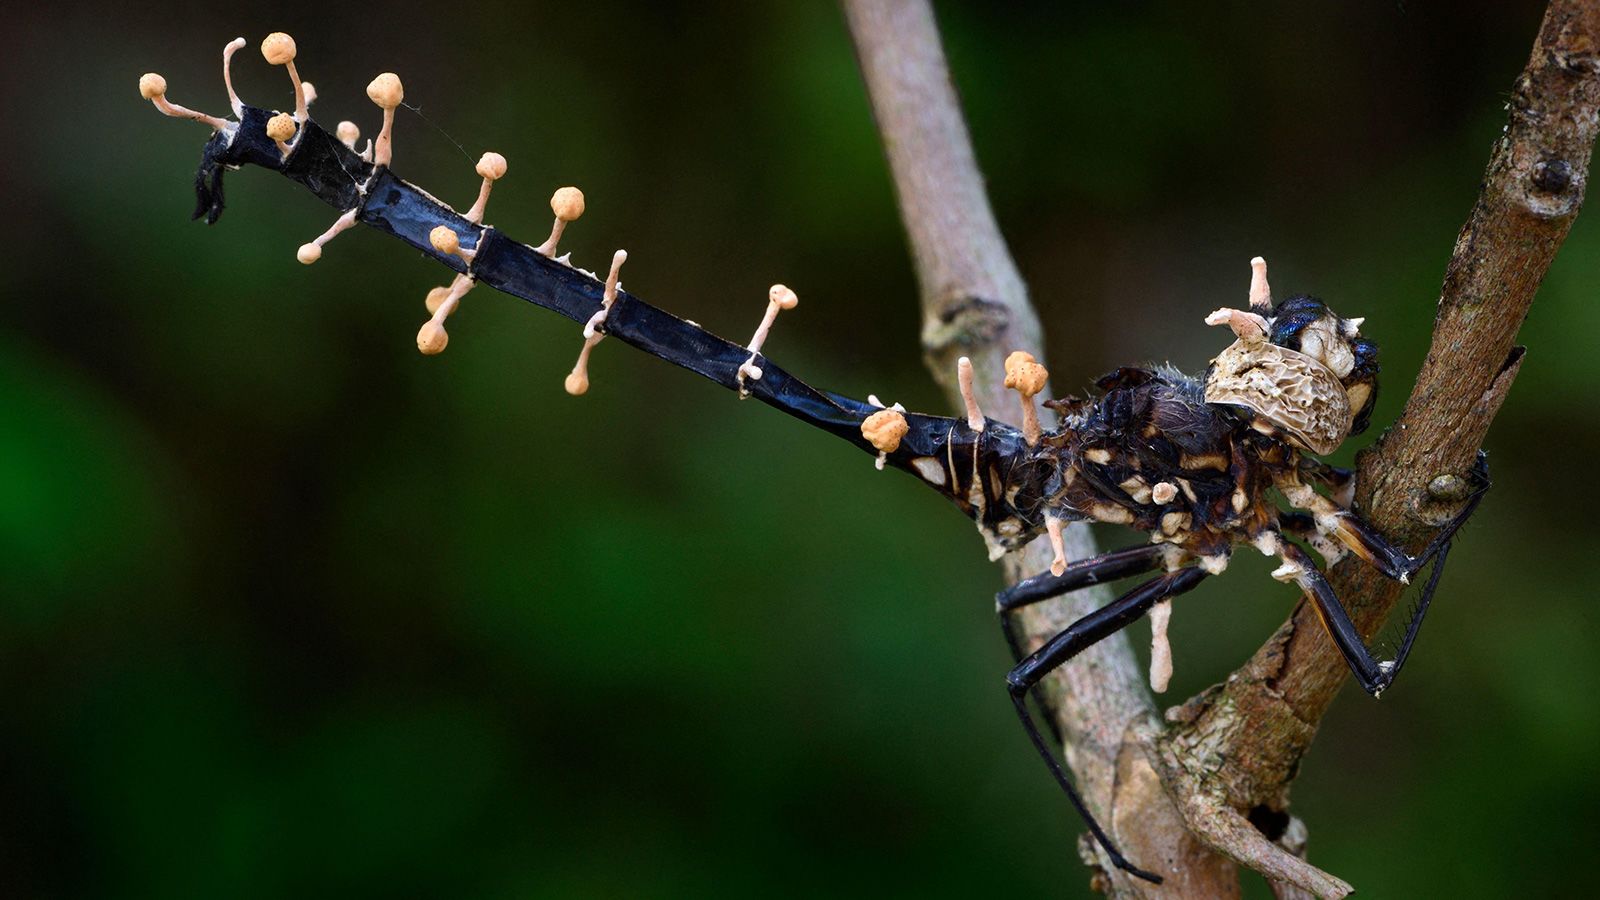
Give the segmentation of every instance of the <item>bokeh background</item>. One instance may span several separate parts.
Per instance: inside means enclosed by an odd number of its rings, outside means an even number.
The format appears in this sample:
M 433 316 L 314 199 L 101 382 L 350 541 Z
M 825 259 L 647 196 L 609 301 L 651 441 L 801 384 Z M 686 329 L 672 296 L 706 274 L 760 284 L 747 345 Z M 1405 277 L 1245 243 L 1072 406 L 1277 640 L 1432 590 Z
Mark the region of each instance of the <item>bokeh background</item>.
M 589 209 L 563 242 L 589 268 L 626 246 L 629 289 L 736 339 L 756 325 L 770 282 L 794 285 L 805 302 L 778 323 L 770 353 L 818 386 L 943 410 L 918 356 L 916 292 L 884 162 L 839 10 L 824 3 L 394 4 L 7 5 L 0 190 L 6 200 L 0 378 L 0 893 L 21 897 L 344 897 L 1083 896 L 1088 878 L 1071 851 L 1079 825 L 1025 743 L 1002 693 L 1008 659 L 990 611 L 998 576 L 968 523 L 906 476 L 880 473 L 859 453 L 617 344 L 598 348 L 588 397 L 560 390 L 581 341 L 572 323 L 486 290 L 466 298 L 443 357 L 420 358 L 412 343 L 439 268 L 370 231 L 346 233 L 309 269 L 293 256 L 335 213 L 260 169 L 229 176 L 227 215 L 212 229 L 187 220 L 203 127 L 157 116 L 134 90 L 140 72 L 162 71 L 176 102 L 225 113 L 217 51 L 242 33 L 235 80 L 252 103 L 288 105 L 287 79 L 254 49 L 268 30 L 292 32 L 322 120 L 379 121 L 362 88 L 377 71 L 398 71 L 420 113 L 398 117 L 396 170 L 462 206 L 477 190 L 470 159 L 496 148 L 511 160 L 489 219 L 526 240 L 543 236 L 554 187 L 583 186 Z M 1244 298 L 1250 256 L 1267 255 L 1278 292 L 1314 291 L 1366 325 L 1385 350 L 1380 424 L 1393 418 L 1420 363 L 1442 272 L 1542 14 L 1537 2 L 1407 0 L 1403 3 L 940 3 L 941 26 L 1000 219 L 1047 324 L 1055 385 L 1071 391 L 1116 364 L 1164 359 L 1197 370 L 1222 344 L 1202 314 Z M 1327 719 L 1293 795 L 1316 861 L 1376 897 L 1569 895 L 1596 838 L 1597 661 L 1592 580 L 1600 216 L 1579 218 L 1522 332 L 1531 354 L 1489 441 L 1497 487 L 1453 554 L 1442 597 L 1402 686 L 1377 704 L 1350 688 Z M 1178 606 L 1173 704 L 1227 674 L 1281 621 L 1297 598 L 1247 554 Z

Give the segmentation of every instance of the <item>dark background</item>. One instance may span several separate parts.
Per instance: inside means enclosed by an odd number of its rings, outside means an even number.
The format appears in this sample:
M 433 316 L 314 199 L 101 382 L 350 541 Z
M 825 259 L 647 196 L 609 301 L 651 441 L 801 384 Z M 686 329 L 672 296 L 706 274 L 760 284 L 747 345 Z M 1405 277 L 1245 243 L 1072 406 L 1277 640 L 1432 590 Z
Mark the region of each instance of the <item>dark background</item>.
M 904 475 L 876 473 L 866 456 L 617 344 L 595 351 L 593 391 L 577 400 L 560 390 L 581 341 L 572 323 L 484 289 L 465 298 L 443 357 L 420 358 L 412 342 L 441 269 L 372 231 L 347 232 L 309 269 L 293 257 L 336 213 L 258 168 L 229 177 L 229 211 L 213 229 L 187 221 L 203 126 L 158 117 L 134 90 L 140 72 L 163 72 L 173 101 L 224 114 L 217 51 L 242 33 L 235 80 L 247 101 L 289 106 L 288 80 L 255 49 L 268 30 L 294 34 L 319 121 L 379 124 L 362 88 L 377 71 L 396 70 L 426 119 L 400 111 L 396 170 L 463 208 L 477 189 L 470 160 L 493 148 L 510 159 L 488 219 L 522 239 L 542 240 L 554 187 L 581 185 L 589 208 L 562 244 L 591 269 L 625 246 L 629 289 L 741 341 L 757 323 L 772 281 L 793 285 L 804 302 L 777 323 L 770 353 L 816 385 L 944 412 L 918 356 L 916 293 L 888 177 L 841 17 L 831 3 L 484 4 L 138 5 L 5 11 L 0 453 L 0 884 L 6 896 L 291 896 L 678 897 L 716 895 L 1080 895 L 1088 879 L 1071 849 L 1080 826 L 1025 743 L 1002 693 L 1007 657 L 991 614 L 998 579 L 969 523 Z M 1111 366 L 1162 359 L 1196 371 L 1225 343 L 1203 314 L 1244 300 L 1250 256 L 1265 254 L 1278 292 L 1318 292 L 1384 346 L 1385 390 L 1374 422 L 1392 420 L 1421 361 L 1442 273 L 1541 15 L 1535 2 L 940 4 L 941 25 L 999 216 L 1047 326 L 1055 385 L 1074 391 Z M 1596 841 L 1597 662 L 1592 567 L 1600 223 L 1579 219 L 1523 330 L 1529 358 L 1489 441 L 1497 486 L 1453 554 L 1440 603 L 1402 684 L 1377 704 L 1351 688 L 1330 713 L 1293 794 L 1316 861 L 1374 897 L 1568 895 Z M 1223 677 L 1263 640 L 1297 600 L 1252 553 L 1178 605 L 1172 704 Z

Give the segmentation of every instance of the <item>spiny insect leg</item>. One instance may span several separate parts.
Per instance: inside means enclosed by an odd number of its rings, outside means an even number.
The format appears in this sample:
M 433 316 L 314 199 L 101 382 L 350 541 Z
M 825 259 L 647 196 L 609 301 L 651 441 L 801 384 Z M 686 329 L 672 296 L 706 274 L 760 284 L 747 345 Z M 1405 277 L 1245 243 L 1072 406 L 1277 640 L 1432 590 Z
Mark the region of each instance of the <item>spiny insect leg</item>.
M 1007 683 L 1018 716 L 1033 745 L 1093 835 L 1117 867 L 1153 883 L 1161 884 L 1161 877 L 1140 869 L 1126 859 L 1093 817 L 1063 768 L 1046 744 L 1030 713 L 1026 702 L 1029 691 L 1043 678 L 1084 650 L 1139 619 L 1158 601 L 1187 592 L 1207 576 L 1203 570 L 1191 567 L 1158 576 L 1133 589 L 1106 606 L 1078 620 L 1020 663 L 1008 674 Z
M 1328 580 L 1312 563 L 1309 557 L 1298 547 L 1284 542 L 1281 553 L 1287 563 L 1298 567 L 1296 580 L 1313 604 L 1324 627 L 1364 690 L 1377 697 L 1393 683 L 1413 647 L 1441 576 L 1450 546 L 1447 540 L 1434 554 L 1434 565 L 1409 622 L 1394 661 L 1379 661 L 1375 659 Z

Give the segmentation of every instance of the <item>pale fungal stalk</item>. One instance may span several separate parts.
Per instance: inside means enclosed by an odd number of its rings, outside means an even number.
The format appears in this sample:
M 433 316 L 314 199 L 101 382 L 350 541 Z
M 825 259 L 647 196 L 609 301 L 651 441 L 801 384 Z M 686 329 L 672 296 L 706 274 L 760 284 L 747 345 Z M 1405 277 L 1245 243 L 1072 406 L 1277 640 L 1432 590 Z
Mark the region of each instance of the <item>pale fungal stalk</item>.
M 169 117 L 192 119 L 203 123 L 220 132 L 233 126 L 226 120 L 206 114 L 172 103 L 166 99 L 167 81 L 157 73 L 146 73 L 139 78 L 139 89 L 142 97 L 151 101 L 158 110 Z
M 535 249 L 545 256 L 554 258 L 559 241 L 567 224 L 580 218 L 585 209 L 585 199 L 582 191 L 575 187 L 569 186 L 558 189 L 552 196 L 550 206 L 555 217 L 551 232 L 547 240 Z
M 340 233 L 355 225 L 357 221 L 358 209 L 353 208 L 339 217 L 331 227 L 312 241 L 302 245 L 297 249 L 296 257 L 299 262 L 307 266 L 321 259 L 323 246 L 329 241 Z
M 225 46 L 223 52 L 223 78 L 226 90 L 228 94 L 231 108 L 236 118 L 243 118 L 243 103 L 234 88 L 231 78 L 231 59 L 234 53 L 245 46 L 247 42 L 243 36 L 236 38 Z
M 959 389 L 966 412 L 968 425 L 971 430 L 981 432 L 985 427 L 985 421 L 973 387 L 973 374 L 971 360 L 964 356 L 959 358 L 957 364 Z
M 1239 339 L 1248 343 L 1259 343 L 1267 340 L 1268 320 L 1272 310 L 1271 292 L 1267 277 L 1267 267 L 1264 258 L 1258 256 L 1251 260 L 1252 275 L 1248 296 L 1249 312 L 1230 308 L 1219 308 L 1204 318 L 1207 325 L 1228 325 Z
M 464 218 L 475 224 L 481 224 L 492 186 L 495 181 L 504 176 L 507 170 L 507 163 L 505 157 L 496 152 L 486 152 L 480 158 L 475 169 L 478 175 L 483 179 L 478 197 L 470 209 L 464 214 Z
M 1029 446 L 1037 445 L 1042 433 L 1033 398 L 1043 390 L 1048 380 L 1048 373 L 1044 366 L 1038 363 L 1033 355 L 1024 351 L 1015 351 L 1006 358 L 1004 387 L 1017 391 L 1021 399 L 1022 419 L 1022 431 Z
M 1046 512 L 1044 519 L 1047 532 L 1054 556 L 1049 569 L 1053 575 L 1060 576 L 1065 572 L 1067 563 L 1064 542 L 1062 520 Z
M 1152 639 L 1149 680 L 1152 691 L 1156 693 L 1163 693 L 1167 690 L 1173 671 L 1172 653 L 1168 633 L 1168 627 L 1172 610 L 1171 599 L 1165 599 L 1152 606 L 1148 614 L 1151 623 Z
M 394 110 L 403 102 L 404 94 L 402 82 L 395 73 L 382 73 L 367 85 L 367 93 L 370 99 L 383 110 L 383 122 L 378 136 L 374 144 L 372 161 L 375 166 L 386 167 L 392 162 L 392 135 L 394 119 Z
M 1272 307 L 1272 297 L 1267 278 L 1267 264 L 1263 257 L 1257 256 L 1250 261 L 1252 272 L 1251 282 L 1248 295 L 1249 306 L 1252 311 L 1264 316 L 1270 315 Z
M 592 349 L 606 336 L 599 329 L 605 322 L 611 307 L 615 302 L 620 285 L 620 270 L 628 255 L 626 250 L 619 249 L 615 252 L 605 284 L 600 308 L 586 323 L 582 332 L 585 340 L 575 365 L 564 381 L 564 388 L 571 396 L 580 396 L 588 390 L 590 384 L 587 369 L 588 362 Z
M 586 323 L 583 330 L 583 335 L 586 339 L 592 337 L 605 322 L 620 288 L 620 268 L 626 262 L 628 255 L 626 250 L 620 249 L 615 252 L 602 294 L 601 307 Z
M 436 355 L 443 352 L 448 343 L 448 335 L 444 327 L 444 322 L 456 309 L 462 297 L 474 287 L 476 282 L 467 274 L 457 274 L 450 287 L 436 305 L 432 306 L 432 318 L 420 328 L 417 337 L 418 350 L 425 355 Z M 429 295 L 429 300 L 433 301 L 435 292 L 440 289 L 436 288 Z
M 783 310 L 794 309 L 798 304 L 798 297 L 794 291 L 782 284 L 774 284 L 769 290 L 769 302 L 763 318 L 746 349 L 750 351 L 750 356 L 738 369 L 737 380 L 741 399 L 749 396 L 744 386 L 746 380 L 760 380 L 763 374 L 761 368 L 754 364 L 779 312 Z
M 260 49 L 265 60 L 272 65 L 284 65 L 292 83 L 295 97 L 294 121 L 298 123 L 305 122 L 308 117 L 308 103 L 306 87 L 302 83 L 294 64 L 297 50 L 294 38 L 282 32 L 275 32 L 268 35 L 263 41 Z

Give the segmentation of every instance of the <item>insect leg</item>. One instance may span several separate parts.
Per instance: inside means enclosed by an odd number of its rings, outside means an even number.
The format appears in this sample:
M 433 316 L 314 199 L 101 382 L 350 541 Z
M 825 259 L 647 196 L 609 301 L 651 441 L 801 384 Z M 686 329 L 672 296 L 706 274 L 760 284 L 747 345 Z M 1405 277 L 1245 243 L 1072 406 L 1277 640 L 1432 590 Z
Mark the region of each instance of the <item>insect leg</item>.
M 1296 581 L 1313 604 L 1320 620 L 1364 690 L 1376 697 L 1393 683 L 1413 647 L 1441 576 L 1450 546 L 1447 540 L 1436 552 L 1433 567 L 1393 661 L 1379 661 L 1374 658 L 1327 579 L 1312 563 L 1309 557 L 1297 546 L 1284 542 L 1280 551 L 1286 563 L 1298 567 Z
M 1002 631 L 1014 661 L 1020 663 L 1025 655 L 1022 640 L 1016 629 L 1015 609 L 1087 587 L 1116 580 L 1155 569 L 1164 557 L 1160 545 L 1145 544 L 1099 555 L 1072 563 L 1058 576 L 1045 571 L 996 594 L 996 607 Z M 1044 715 L 1044 720 L 1057 744 L 1063 744 L 1064 740 L 1054 719 Z
M 1089 811 L 1061 764 L 1050 751 L 1032 717 L 1026 703 L 1028 692 L 1047 675 L 1090 646 L 1134 622 L 1160 600 L 1186 592 L 1206 577 L 1206 572 L 1197 568 L 1187 568 L 1158 576 L 1128 592 L 1106 606 L 1078 620 L 1012 669 L 1007 678 L 1008 689 L 1019 718 L 1033 745 L 1093 835 L 1117 867 L 1153 883 L 1161 883 L 1161 877 L 1135 867 L 1123 856 Z
M 997 610 L 1007 612 L 1079 589 L 1152 570 L 1158 566 L 1164 557 L 1165 547 L 1155 544 L 1144 544 L 1106 553 L 1069 564 L 1061 575 L 1054 575 L 1047 572 L 1034 576 L 996 594 Z

